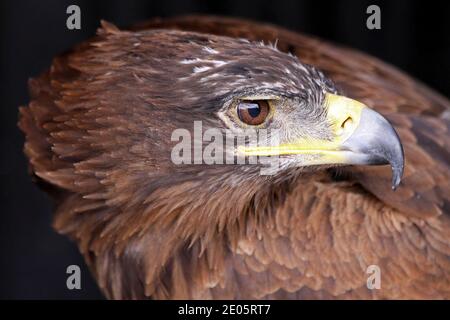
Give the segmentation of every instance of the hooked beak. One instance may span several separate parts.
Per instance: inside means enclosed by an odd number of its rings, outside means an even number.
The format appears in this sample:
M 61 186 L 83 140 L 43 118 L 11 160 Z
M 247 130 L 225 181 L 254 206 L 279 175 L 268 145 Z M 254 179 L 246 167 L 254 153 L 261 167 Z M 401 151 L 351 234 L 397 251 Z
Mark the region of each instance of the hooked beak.
M 381 115 L 359 102 L 345 97 L 327 93 L 324 101 L 327 112 L 327 120 L 331 124 L 333 135 L 332 140 L 310 139 L 301 139 L 294 142 L 275 146 L 258 146 L 246 147 L 242 150 L 247 156 L 305 155 L 304 165 L 344 164 L 353 165 L 381 165 L 390 164 L 392 169 L 392 190 L 400 184 L 404 166 L 404 155 L 402 145 L 396 132 L 389 122 Z

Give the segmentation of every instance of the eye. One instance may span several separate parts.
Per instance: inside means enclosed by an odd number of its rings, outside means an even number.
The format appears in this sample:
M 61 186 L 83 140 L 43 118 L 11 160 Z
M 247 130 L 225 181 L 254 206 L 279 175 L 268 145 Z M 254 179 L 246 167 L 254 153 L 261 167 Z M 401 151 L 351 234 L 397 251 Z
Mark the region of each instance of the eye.
M 243 100 L 238 103 L 237 108 L 237 113 L 240 120 L 246 124 L 251 125 L 259 125 L 263 123 L 266 119 L 269 114 L 270 109 L 269 104 L 266 100 L 257 100 L 253 101 L 247 100 Z

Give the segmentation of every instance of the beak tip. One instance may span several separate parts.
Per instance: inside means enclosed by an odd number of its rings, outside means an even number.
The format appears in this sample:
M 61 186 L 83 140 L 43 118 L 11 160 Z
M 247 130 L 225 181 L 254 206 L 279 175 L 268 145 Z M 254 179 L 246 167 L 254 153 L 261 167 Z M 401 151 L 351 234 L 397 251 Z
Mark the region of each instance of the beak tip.
M 392 190 L 395 191 L 396 191 L 397 187 L 399 186 L 400 182 L 394 181 L 392 183 Z
M 393 164 L 392 169 L 392 190 L 394 190 L 395 191 L 400 184 L 403 176 L 405 162 L 404 157 L 404 152 L 403 147 L 401 143 L 401 141 L 396 131 L 392 128 L 393 131 L 396 138 L 397 143 L 397 147 L 395 148 L 396 152 L 395 151 L 396 157 L 393 157 L 395 158 L 390 160 L 391 164 Z
M 395 191 L 400 184 L 403 173 L 403 165 L 399 167 L 392 167 L 392 190 Z

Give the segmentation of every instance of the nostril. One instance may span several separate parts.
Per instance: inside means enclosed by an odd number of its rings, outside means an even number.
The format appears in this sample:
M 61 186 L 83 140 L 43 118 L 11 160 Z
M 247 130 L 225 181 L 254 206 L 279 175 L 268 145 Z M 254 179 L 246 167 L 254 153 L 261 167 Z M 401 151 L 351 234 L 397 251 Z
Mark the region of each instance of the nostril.
M 341 123 L 340 127 L 337 128 L 336 133 L 338 135 L 342 135 L 347 133 L 350 132 L 353 126 L 353 118 L 350 116 L 349 116 Z
M 345 121 L 344 120 L 341 126 L 342 129 L 350 128 L 353 124 L 353 120 L 352 117 L 348 117 Z

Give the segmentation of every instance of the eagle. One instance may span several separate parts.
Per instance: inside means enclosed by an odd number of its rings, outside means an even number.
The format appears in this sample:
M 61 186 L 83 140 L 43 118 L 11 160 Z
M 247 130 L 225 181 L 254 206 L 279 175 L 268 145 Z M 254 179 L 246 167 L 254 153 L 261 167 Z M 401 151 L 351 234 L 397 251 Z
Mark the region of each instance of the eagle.
M 231 18 L 204 16 L 185 16 L 151 20 L 124 31 L 104 21 L 96 36 L 54 59 L 48 71 L 29 81 L 30 103 L 20 109 L 19 126 L 25 135 L 24 151 L 29 160 L 30 172 L 37 184 L 50 194 L 55 204 L 53 228 L 75 241 L 104 295 L 111 299 L 450 299 L 450 101 L 392 66 L 363 53 L 272 25 Z M 257 145 L 224 146 L 225 154 L 278 160 L 277 171 L 261 174 L 266 165 L 260 162 L 228 163 L 172 162 L 174 148 L 180 141 L 171 136 L 178 128 L 194 136 L 194 122 L 201 122 L 204 131 L 231 132 L 239 137 L 247 130 L 277 132 L 278 140 L 265 139 Z M 369 286 L 376 270 L 379 286 Z

